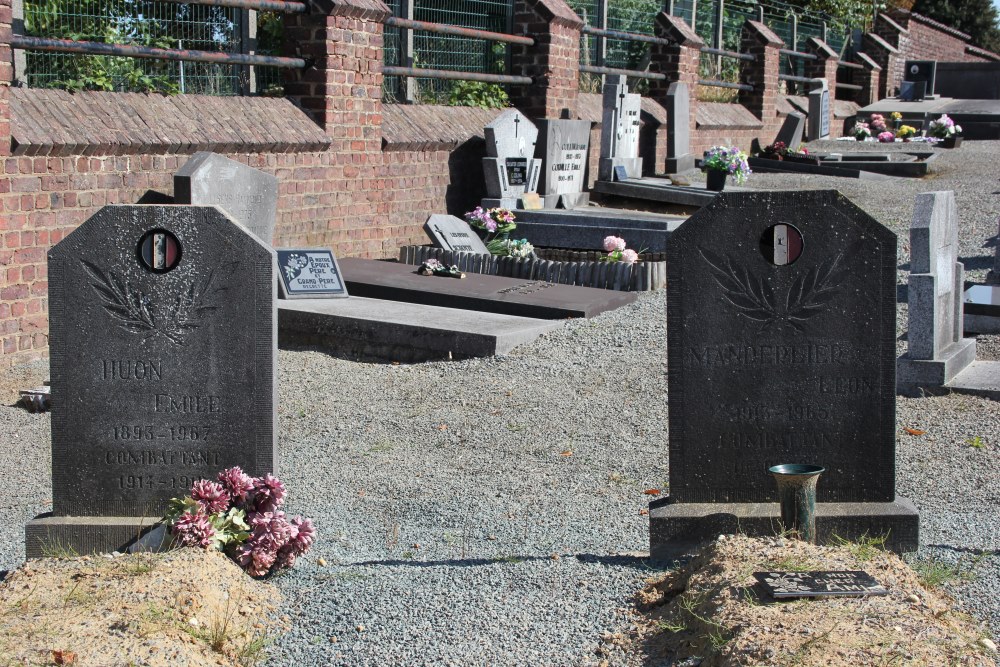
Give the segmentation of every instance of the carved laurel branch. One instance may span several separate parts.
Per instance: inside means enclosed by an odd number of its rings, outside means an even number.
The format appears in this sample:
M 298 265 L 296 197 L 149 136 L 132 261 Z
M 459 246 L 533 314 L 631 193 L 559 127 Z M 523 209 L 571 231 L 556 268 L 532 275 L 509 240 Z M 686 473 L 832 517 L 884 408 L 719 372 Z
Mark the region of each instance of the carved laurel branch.
M 755 277 L 745 267 L 733 265 L 731 260 L 699 248 L 700 253 L 711 268 L 713 277 L 722 289 L 725 298 L 746 318 L 761 324 L 760 331 L 766 331 L 773 326 L 790 327 L 800 332 L 805 331 L 802 323 L 823 312 L 823 307 L 831 301 L 843 277 L 841 264 L 842 253 L 815 266 L 794 281 L 783 299 L 779 298 L 769 284 L 761 277 Z
M 217 305 L 206 303 L 206 298 L 227 290 L 223 287 L 212 289 L 215 276 L 214 268 L 200 283 L 193 281 L 177 297 L 162 316 L 157 317 L 150 307 L 151 299 L 137 288 L 133 290 L 128 282 L 111 271 L 106 272 L 87 260 L 80 260 L 93 281 L 91 285 L 103 301 L 103 308 L 124 330 L 143 334 L 144 339 L 159 333 L 175 344 L 182 344 L 186 335 L 203 324 L 204 316 L 218 309 Z

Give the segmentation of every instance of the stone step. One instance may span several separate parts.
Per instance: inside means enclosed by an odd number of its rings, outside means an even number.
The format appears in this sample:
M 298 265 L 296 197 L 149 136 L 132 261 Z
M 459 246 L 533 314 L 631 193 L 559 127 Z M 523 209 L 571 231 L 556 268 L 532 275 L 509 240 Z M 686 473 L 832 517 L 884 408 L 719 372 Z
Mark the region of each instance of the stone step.
M 300 299 L 279 301 L 279 345 L 316 346 L 326 351 L 353 357 L 410 362 L 490 356 L 509 353 L 516 346 L 533 340 L 543 333 L 561 328 L 562 322 L 352 296 L 345 299 Z

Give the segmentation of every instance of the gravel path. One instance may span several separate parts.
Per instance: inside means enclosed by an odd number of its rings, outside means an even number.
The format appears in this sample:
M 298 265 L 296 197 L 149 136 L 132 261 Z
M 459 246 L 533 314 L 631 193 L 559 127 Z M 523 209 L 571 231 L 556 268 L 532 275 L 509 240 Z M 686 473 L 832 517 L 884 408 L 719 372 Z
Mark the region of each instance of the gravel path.
M 631 597 L 652 573 L 641 552 L 648 548 L 647 496 L 642 491 L 667 485 L 667 413 L 664 294 L 643 294 L 638 303 L 588 321 L 576 320 L 505 357 L 412 365 L 356 363 L 309 351 L 280 351 L 280 474 L 290 487 L 289 510 L 314 517 L 322 535 L 311 557 L 275 581 L 284 593 L 294 628 L 274 644 L 270 665 L 597 665 L 601 633 L 623 630 Z M 961 564 L 976 577 L 952 587 L 970 612 L 1000 627 L 1000 405 L 987 399 L 955 395 L 898 401 L 898 490 L 921 508 L 921 558 Z M 908 225 L 916 192 L 955 189 L 960 212 L 961 253 L 971 279 L 981 280 L 990 265 L 1000 209 L 996 164 L 1000 142 L 966 142 L 959 150 L 945 152 L 934 175 L 926 179 L 868 182 L 828 177 L 764 174 L 751 177 L 750 186 L 763 189 L 836 188 L 900 235 L 899 283 L 906 285 Z M 23 558 L 23 523 L 49 506 L 49 417 L 2 407 L 0 425 L 5 433 L 0 458 L 8 479 L 0 492 L 0 569 L 16 567 Z M 980 358 L 1000 358 L 998 337 L 980 337 Z M 836 142 L 817 147 L 841 151 L 872 147 Z M 898 307 L 900 335 L 906 330 L 906 305 Z M 925 436 L 909 436 L 902 427 L 925 429 Z M 986 447 L 970 446 L 977 435 Z M 984 166 L 995 171 L 984 180 Z

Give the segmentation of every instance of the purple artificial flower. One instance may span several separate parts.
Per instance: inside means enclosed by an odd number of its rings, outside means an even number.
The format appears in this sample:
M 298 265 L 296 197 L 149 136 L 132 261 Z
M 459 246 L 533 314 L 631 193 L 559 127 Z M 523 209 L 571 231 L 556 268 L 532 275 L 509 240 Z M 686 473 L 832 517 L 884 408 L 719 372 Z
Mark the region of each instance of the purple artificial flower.
M 300 555 L 306 553 L 315 541 L 316 530 L 311 520 L 297 516 L 290 521 L 291 525 L 295 530 L 295 534 L 290 541 L 290 544 L 294 545 L 297 554 Z
M 229 507 L 230 497 L 222 484 L 212 481 L 203 479 L 195 482 L 192 487 L 191 496 L 204 510 L 208 514 L 212 514 L 226 511 Z
M 278 479 L 269 473 L 262 477 L 253 478 L 253 489 L 251 499 L 254 511 L 259 512 L 271 512 L 283 503 L 286 492 L 285 485 Z
M 240 467 L 233 467 L 223 471 L 218 474 L 217 479 L 225 489 L 233 503 L 239 504 L 245 502 L 248 494 L 253 488 L 253 479 L 244 473 Z
M 279 509 L 272 512 L 254 513 L 250 516 L 248 522 L 251 528 L 251 540 L 256 544 L 264 545 L 275 553 L 293 537 L 293 528 Z
M 178 517 L 171 528 L 171 532 L 181 546 L 207 547 L 211 545 L 215 531 L 207 515 L 200 511 L 195 514 L 187 512 Z
M 277 553 L 261 545 L 255 544 L 250 539 L 246 543 L 237 550 L 236 558 L 245 571 L 252 576 L 257 577 L 263 577 L 268 574 L 277 557 Z
M 877 135 L 878 141 L 884 143 L 893 143 L 895 140 L 895 136 L 892 132 L 884 131 Z

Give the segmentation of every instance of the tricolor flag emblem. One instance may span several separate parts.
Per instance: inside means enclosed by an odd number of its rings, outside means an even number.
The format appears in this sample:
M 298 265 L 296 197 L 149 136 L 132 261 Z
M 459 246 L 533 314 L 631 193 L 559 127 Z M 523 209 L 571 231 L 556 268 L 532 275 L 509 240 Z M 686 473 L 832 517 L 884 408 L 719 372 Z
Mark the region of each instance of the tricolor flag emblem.
M 167 272 L 176 266 L 180 257 L 180 245 L 174 235 L 164 230 L 152 230 L 143 236 L 138 249 L 141 262 L 152 271 L 160 273 Z
M 786 224 L 777 224 L 766 231 L 761 241 L 762 251 L 767 259 L 776 265 L 783 266 L 792 264 L 801 256 L 803 245 L 801 233 L 794 226 Z

